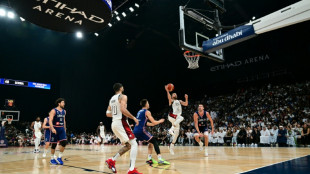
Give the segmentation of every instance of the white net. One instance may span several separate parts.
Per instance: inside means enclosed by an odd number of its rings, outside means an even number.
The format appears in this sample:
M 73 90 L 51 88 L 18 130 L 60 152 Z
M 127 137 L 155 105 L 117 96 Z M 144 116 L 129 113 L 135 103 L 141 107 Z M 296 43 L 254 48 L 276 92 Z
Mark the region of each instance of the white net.
M 200 55 L 190 51 L 185 51 L 184 54 L 185 59 L 186 59 L 189 64 L 188 68 L 191 69 L 195 69 L 199 68 L 199 63 Z

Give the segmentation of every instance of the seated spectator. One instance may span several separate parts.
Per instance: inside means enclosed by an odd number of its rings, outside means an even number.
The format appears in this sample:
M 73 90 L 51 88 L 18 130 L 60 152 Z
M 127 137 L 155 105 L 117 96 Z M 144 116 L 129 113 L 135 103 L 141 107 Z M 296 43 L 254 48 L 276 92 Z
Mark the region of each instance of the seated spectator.
M 265 147 L 269 146 L 270 142 L 270 133 L 268 129 L 267 130 L 266 126 L 263 126 L 263 128 L 260 132 L 261 136 L 260 137 L 260 142 L 261 146 Z
M 219 133 L 217 129 L 216 130 L 215 128 L 214 133 L 215 134 L 211 135 L 212 139 L 212 146 L 217 146 L 218 141 Z
M 233 135 L 231 130 L 230 127 L 225 135 L 224 140 L 227 146 L 231 146 L 229 145 L 232 144 L 232 137 Z
M 246 134 L 247 132 L 246 141 L 246 146 L 250 146 L 252 143 L 251 134 L 252 136 L 252 129 L 249 127 L 247 127 Z
M 252 142 L 251 146 L 253 147 L 253 146 L 257 147 L 260 141 L 260 132 L 259 132 L 257 127 L 254 127 L 254 130 L 252 132 L 252 137 L 251 135 Z
M 242 126 L 238 134 L 237 139 L 238 145 L 241 146 L 245 147 L 246 139 L 247 134 L 245 128 Z
M 270 142 L 271 146 L 275 146 L 276 141 L 277 143 L 277 139 L 278 131 L 277 126 L 273 126 L 273 129 L 270 130 Z
M 287 145 L 287 131 L 282 125 L 280 126 L 279 127 L 277 141 L 277 142 L 280 148 L 281 147 L 286 147 Z
M 220 132 L 218 134 L 218 144 L 219 146 L 223 146 L 224 144 L 224 138 L 226 134 L 223 130 L 224 129 L 220 129 Z
M 301 142 L 304 147 L 308 147 L 307 146 L 309 140 L 307 139 L 309 139 L 310 129 L 305 122 L 302 128 L 301 135 Z
M 287 128 L 287 145 L 290 147 L 294 147 L 295 145 L 295 133 L 289 125 Z
M 237 140 L 238 132 L 236 128 L 234 128 L 233 131 L 232 144 L 232 146 L 237 145 Z

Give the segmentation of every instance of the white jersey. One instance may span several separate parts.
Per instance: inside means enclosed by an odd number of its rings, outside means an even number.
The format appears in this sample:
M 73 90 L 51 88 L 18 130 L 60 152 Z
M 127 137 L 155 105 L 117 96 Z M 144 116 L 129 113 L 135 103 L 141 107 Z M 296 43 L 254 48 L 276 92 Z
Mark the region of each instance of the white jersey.
M 34 124 L 34 131 L 36 132 L 40 132 L 41 124 L 41 122 L 39 122 L 35 121 Z
M 181 115 L 182 113 L 182 108 L 181 104 L 179 100 L 174 100 L 172 104 L 172 108 L 174 116 L 175 115 Z
M 122 119 L 122 113 L 120 109 L 120 105 L 119 98 L 120 94 L 115 94 L 117 95 L 114 95 L 111 99 L 109 103 L 110 108 L 111 106 L 112 118 L 112 122 L 119 121 L 123 120 Z
M 104 125 L 100 126 L 99 125 L 100 133 L 100 134 L 104 134 Z

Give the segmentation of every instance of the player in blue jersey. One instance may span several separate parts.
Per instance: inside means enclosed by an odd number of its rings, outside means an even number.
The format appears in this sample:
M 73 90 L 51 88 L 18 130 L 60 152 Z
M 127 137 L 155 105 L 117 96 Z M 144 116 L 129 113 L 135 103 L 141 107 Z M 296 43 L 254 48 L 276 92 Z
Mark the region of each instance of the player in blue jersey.
M 203 104 L 199 104 L 198 109 L 199 110 L 195 112 L 193 116 L 194 118 L 194 123 L 196 131 L 194 135 L 195 139 L 199 144 L 200 148 L 200 150 L 203 150 L 203 144 L 200 139 L 200 137 L 204 137 L 205 141 L 205 156 L 208 156 L 208 150 L 207 152 L 208 142 L 208 132 L 207 119 L 209 119 L 211 124 L 212 132 L 211 130 L 211 135 L 215 134 L 214 133 L 214 128 L 213 121 L 209 113 L 205 111 L 204 112 L 204 108 Z
M 50 163 L 53 164 L 58 164 L 63 165 L 62 157 L 65 147 L 67 143 L 66 132 L 66 123 L 65 118 L 66 112 L 64 109 L 65 104 L 65 100 L 62 98 L 56 99 L 56 103 L 57 107 L 51 110 L 49 116 L 49 124 L 51 132 L 52 132 L 50 142 L 52 146 L 53 151 L 51 151 L 51 159 Z M 54 149 L 56 148 L 58 141 L 59 143 L 59 155 L 57 159 L 54 158 Z
M 146 141 L 149 143 L 148 148 L 148 159 L 147 163 L 152 164 L 160 164 L 169 165 L 170 163 L 164 160 L 161 156 L 160 150 L 157 142 L 156 138 L 151 135 L 146 129 L 146 126 L 154 126 L 164 122 L 165 121 L 164 119 L 160 119 L 159 121 L 154 120 L 152 116 L 150 111 L 148 110 L 150 106 L 149 107 L 149 103 L 147 99 L 143 99 L 139 102 L 142 108 L 138 113 L 136 118 L 139 120 L 139 125 L 135 126 L 134 131 L 133 131 L 136 138 L 141 141 Z M 152 158 L 152 152 L 153 146 L 155 150 L 158 158 L 158 162 Z M 150 122 L 147 121 L 149 120 Z
M 42 127 L 44 130 L 44 139 L 45 145 L 44 150 L 43 157 L 47 157 L 46 156 L 48 150 L 49 144 L 50 146 L 51 133 L 49 123 L 49 117 L 45 117 L 47 118 L 44 118 L 44 121 Z M 55 149 L 51 149 L 51 150 L 54 154 L 55 150 Z

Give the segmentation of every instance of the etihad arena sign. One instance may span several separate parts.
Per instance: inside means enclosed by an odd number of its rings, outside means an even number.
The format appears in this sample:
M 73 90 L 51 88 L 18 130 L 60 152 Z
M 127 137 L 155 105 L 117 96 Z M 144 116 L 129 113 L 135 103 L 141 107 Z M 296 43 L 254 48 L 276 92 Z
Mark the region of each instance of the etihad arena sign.
M 28 21 L 42 27 L 53 30 L 61 32 L 74 32 L 78 31 L 87 32 L 95 32 L 100 30 L 107 26 L 111 19 L 112 15 L 112 4 L 111 0 L 9 0 L 10 5 L 20 16 L 24 18 Z

